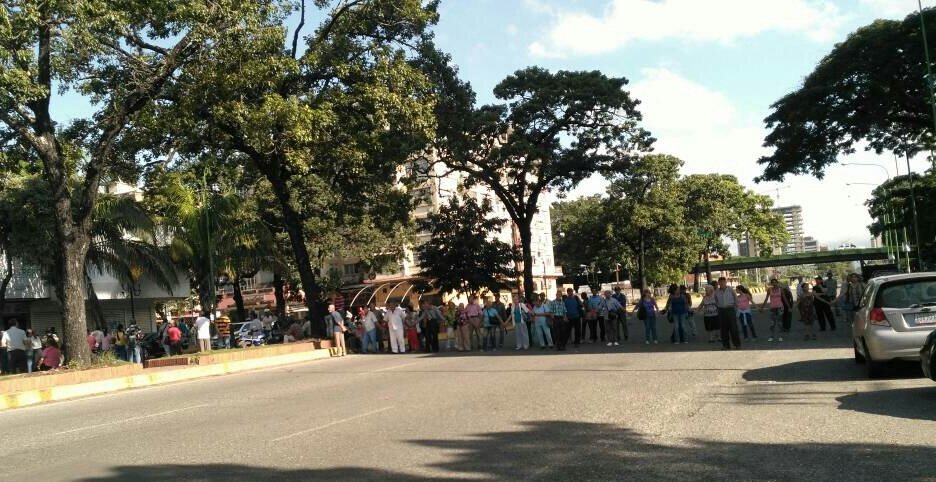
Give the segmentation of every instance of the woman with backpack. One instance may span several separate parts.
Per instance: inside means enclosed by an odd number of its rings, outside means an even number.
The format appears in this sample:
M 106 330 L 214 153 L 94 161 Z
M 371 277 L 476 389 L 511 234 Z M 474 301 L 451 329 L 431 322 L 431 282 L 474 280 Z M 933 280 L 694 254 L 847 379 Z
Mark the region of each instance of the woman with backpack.
M 670 318 L 673 325 L 673 332 L 672 339 L 674 344 L 683 343 L 688 343 L 688 339 L 685 326 L 690 306 L 684 293 L 680 292 L 678 285 L 671 285 L 670 294 L 663 310 Z
M 645 344 L 658 344 L 657 325 L 656 319 L 659 309 L 656 301 L 653 297 L 651 290 L 644 288 L 641 299 L 636 302 L 634 312 L 639 320 L 643 321 L 645 329 Z
M 484 304 L 483 315 L 483 321 L 484 333 L 482 345 L 482 351 L 487 352 L 490 346 L 490 351 L 496 351 L 497 345 L 496 340 L 496 336 L 500 326 L 503 321 L 500 317 L 497 308 L 494 307 L 492 299 L 486 299 Z
M 719 341 L 719 334 L 720 327 L 717 304 L 717 301 L 714 295 L 714 287 L 706 284 L 703 298 L 697 308 L 703 315 L 705 329 L 709 334 L 709 343 L 711 343 Z

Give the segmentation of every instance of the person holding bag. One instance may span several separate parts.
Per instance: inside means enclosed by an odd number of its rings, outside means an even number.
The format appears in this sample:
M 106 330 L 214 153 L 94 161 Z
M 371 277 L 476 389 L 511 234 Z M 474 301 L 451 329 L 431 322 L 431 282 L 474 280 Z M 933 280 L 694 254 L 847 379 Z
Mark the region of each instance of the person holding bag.
M 345 335 L 347 329 L 345 325 L 344 318 L 335 308 L 335 304 L 330 304 L 328 307 L 329 313 L 335 345 L 337 356 L 346 356 Z

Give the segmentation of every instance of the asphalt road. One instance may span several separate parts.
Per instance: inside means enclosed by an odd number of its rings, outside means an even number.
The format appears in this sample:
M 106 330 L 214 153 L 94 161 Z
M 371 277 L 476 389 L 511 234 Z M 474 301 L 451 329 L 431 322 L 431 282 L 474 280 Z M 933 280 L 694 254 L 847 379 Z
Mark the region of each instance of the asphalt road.
M 869 381 L 851 359 L 851 349 L 842 327 L 816 342 L 746 343 L 741 350 L 724 352 L 703 340 L 684 345 L 646 345 L 631 341 L 616 350 L 590 344 L 569 353 L 500 351 L 494 354 L 388 355 L 355 356 L 139 390 L 0 413 L 0 479 L 5 480 L 408 480 L 440 479 L 621 480 L 830 480 L 907 481 L 934 480 L 933 457 L 936 452 L 936 384 L 923 378 L 915 365 L 897 366 L 888 379 Z M 766 320 L 757 321 L 766 334 Z

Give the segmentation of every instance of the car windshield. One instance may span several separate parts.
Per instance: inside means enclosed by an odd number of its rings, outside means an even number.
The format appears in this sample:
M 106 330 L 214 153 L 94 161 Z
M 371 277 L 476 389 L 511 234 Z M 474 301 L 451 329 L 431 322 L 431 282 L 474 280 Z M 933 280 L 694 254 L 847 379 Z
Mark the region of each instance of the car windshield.
M 936 278 L 920 278 L 897 281 L 883 285 L 877 298 L 876 306 L 880 308 L 907 309 L 936 306 Z

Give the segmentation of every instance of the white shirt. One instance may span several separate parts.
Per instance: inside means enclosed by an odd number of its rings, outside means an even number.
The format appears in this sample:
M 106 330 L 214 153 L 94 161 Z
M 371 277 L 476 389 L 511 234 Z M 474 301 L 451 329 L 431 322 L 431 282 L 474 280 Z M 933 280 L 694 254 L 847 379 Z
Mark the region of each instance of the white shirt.
M 387 312 L 385 319 L 386 319 L 391 330 L 403 330 L 403 321 L 406 315 L 405 311 L 401 307 L 396 307 L 395 309 Z
M 365 331 L 371 331 L 376 328 L 377 318 L 373 312 L 369 311 L 366 314 L 363 319 L 363 323 Z
M 202 316 L 195 319 L 195 325 L 197 332 L 197 339 L 211 339 L 210 330 L 210 320 L 206 317 Z
M 3 346 L 7 347 L 10 350 L 25 350 L 26 331 L 14 326 L 9 328 L 4 332 L 2 340 L 3 340 Z

